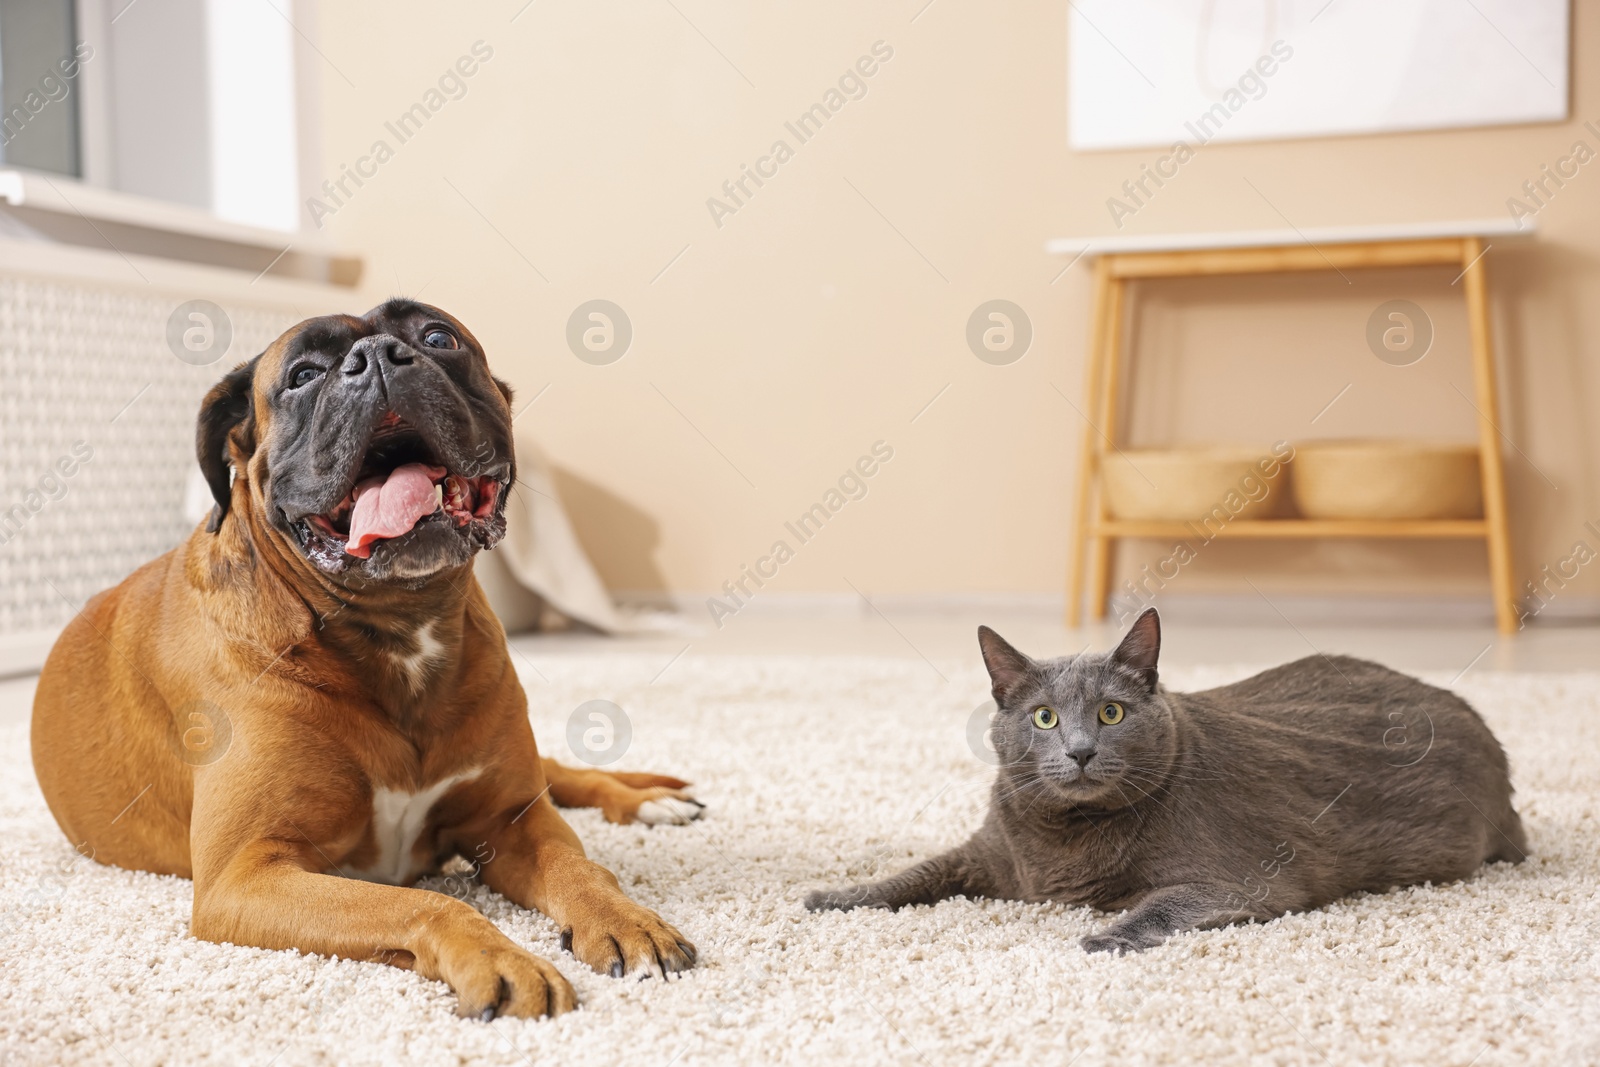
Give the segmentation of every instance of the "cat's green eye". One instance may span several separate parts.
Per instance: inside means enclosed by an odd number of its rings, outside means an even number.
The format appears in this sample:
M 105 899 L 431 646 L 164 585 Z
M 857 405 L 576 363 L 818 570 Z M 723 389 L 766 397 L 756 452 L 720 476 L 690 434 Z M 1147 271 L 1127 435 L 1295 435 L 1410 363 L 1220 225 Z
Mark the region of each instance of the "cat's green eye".
M 1117 702 L 1107 702 L 1101 708 L 1098 715 L 1100 722 L 1106 725 L 1115 725 L 1121 722 L 1124 717 L 1124 708 Z
M 1036 726 L 1042 729 L 1053 729 L 1058 723 L 1059 719 L 1055 710 L 1047 706 L 1041 706 L 1034 709 L 1033 720 Z

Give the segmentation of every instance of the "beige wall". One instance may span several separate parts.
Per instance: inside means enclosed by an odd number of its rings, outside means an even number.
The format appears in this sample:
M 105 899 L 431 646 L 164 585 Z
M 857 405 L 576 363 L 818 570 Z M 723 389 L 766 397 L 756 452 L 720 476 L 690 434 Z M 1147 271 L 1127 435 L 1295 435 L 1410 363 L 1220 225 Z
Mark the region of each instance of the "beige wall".
M 787 535 L 783 529 L 879 439 L 895 451 L 848 506 L 782 570 L 768 592 L 1053 593 L 1062 588 L 1079 419 L 1064 397 L 1080 405 L 1088 273 L 1042 252 L 1047 237 L 1113 232 L 1105 201 L 1156 152 L 1071 153 L 1065 141 L 1066 6 L 1058 3 L 853 5 L 534 3 L 440 4 L 321 3 L 322 172 L 353 162 L 452 64 L 481 39 L 494 54 L 326 225 L 369 262 L 365 298 L 418 293 L 465 319 L 525 399 L 549 387 L 526 416 L 561 467 L 581 534 L 614 588 L 713 591 Z M 1464 319 L 1449 273 L 1406 273 L 1171 284 L 1140 296 L 1132 435 L 1138 443 L 1409 433 L 1470 438 Z M 1574 122 L 1556 125 L 1205 147 L 1123 232 L 1254 228 L 1309 226 L 1503 216 L 1507 197 L 1587 134 L 1580 120 L 1600 117 L 1600 17 L 1582 5 L 1575 21 Z M 1540 212 L 1538 242 L 1488 254 L 1505 366 L 1509 474 L 1519 582 L 1567 554 L 1600 512 L 1594 413 L 1600 406 L 1599 164 L 1593 164 Z M 1476 593 L 1487 588 L 1482 550 L 1474 545 L 1213 545 L 1180 579 L 1186 592 L 1240 591 L 1245 572 L 1266 590 Z M 880 39 L 894 52 L 850 102 L 734 215 L 715 225 L 705 201 L 786 133 L 784 128 Z M 1368 313 L 1397 295 L 1422 303 L 1439 328 L 1433 352 L 1411 369 L 1379 364 L 1362 341 Z M 1000 296 L 1026 308 L 1036 331 L 1028 356 L 1007 368 L 983 364 L 965 347 L 964 324 L 976 304 Z M 580 363 L 563 343 L 569 312 L 597 296 L 625 307 L 636 333 L 629 353 L 609 367 Z M 1562 596 L 1600 595 L 1600 565 L 1592 565 Z M 1309 420 L 1348 382 L 1354 387 L 1313 427 Z

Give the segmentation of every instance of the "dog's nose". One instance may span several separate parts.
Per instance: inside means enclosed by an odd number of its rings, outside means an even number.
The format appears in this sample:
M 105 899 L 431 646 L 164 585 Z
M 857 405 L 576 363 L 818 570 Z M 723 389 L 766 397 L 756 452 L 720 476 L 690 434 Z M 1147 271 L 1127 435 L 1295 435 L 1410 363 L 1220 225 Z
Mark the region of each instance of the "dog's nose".
M 1068 755 L 1076 761 L 1080 768 L 1085 767 L 1090 760 L 1096 755 L 1097 747 L 1092 743 L 1082 743 L 1074 745 L 1068 749 Z
M 358 376 L 379 365 L 400 366 L 412 363 L 414 358 L 405 348 L 398 339 L 386 334 L 363 338 L 352 345 L 343 363 L 342 372 L 348 376 Z

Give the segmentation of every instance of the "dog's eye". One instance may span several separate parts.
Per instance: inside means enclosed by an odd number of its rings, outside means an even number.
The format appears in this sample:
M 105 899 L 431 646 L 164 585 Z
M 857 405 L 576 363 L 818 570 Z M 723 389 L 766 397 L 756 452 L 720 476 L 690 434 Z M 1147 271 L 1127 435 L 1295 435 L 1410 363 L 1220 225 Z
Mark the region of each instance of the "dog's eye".
M 457 349 L 459 345 L 454 335 L 442 328 L 431 328 L 424 333 L 423 340 L 425 345 L 432 348 L 447 349 Z
M 298 368 L 293 372 L 290 382 L 290 388 L 299 388 L 315 380 L 324 374 L 324 370 L 318 366 L 307 364 Z

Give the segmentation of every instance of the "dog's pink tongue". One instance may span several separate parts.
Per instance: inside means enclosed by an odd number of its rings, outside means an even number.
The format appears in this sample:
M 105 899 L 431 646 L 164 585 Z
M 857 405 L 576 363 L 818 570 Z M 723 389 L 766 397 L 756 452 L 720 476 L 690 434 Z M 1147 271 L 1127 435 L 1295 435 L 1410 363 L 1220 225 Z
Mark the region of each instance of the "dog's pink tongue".
M 413 463 L 398 467 L 385 478 L 371 478 L 356 487 L 346 553 L 364 559 L 370 556 L 372 544 L 379 540 L 397 537 L 411 530 L 419 520 L 438 509 L 440 494 L 433 482 L 447 473 L 445 468 Z

